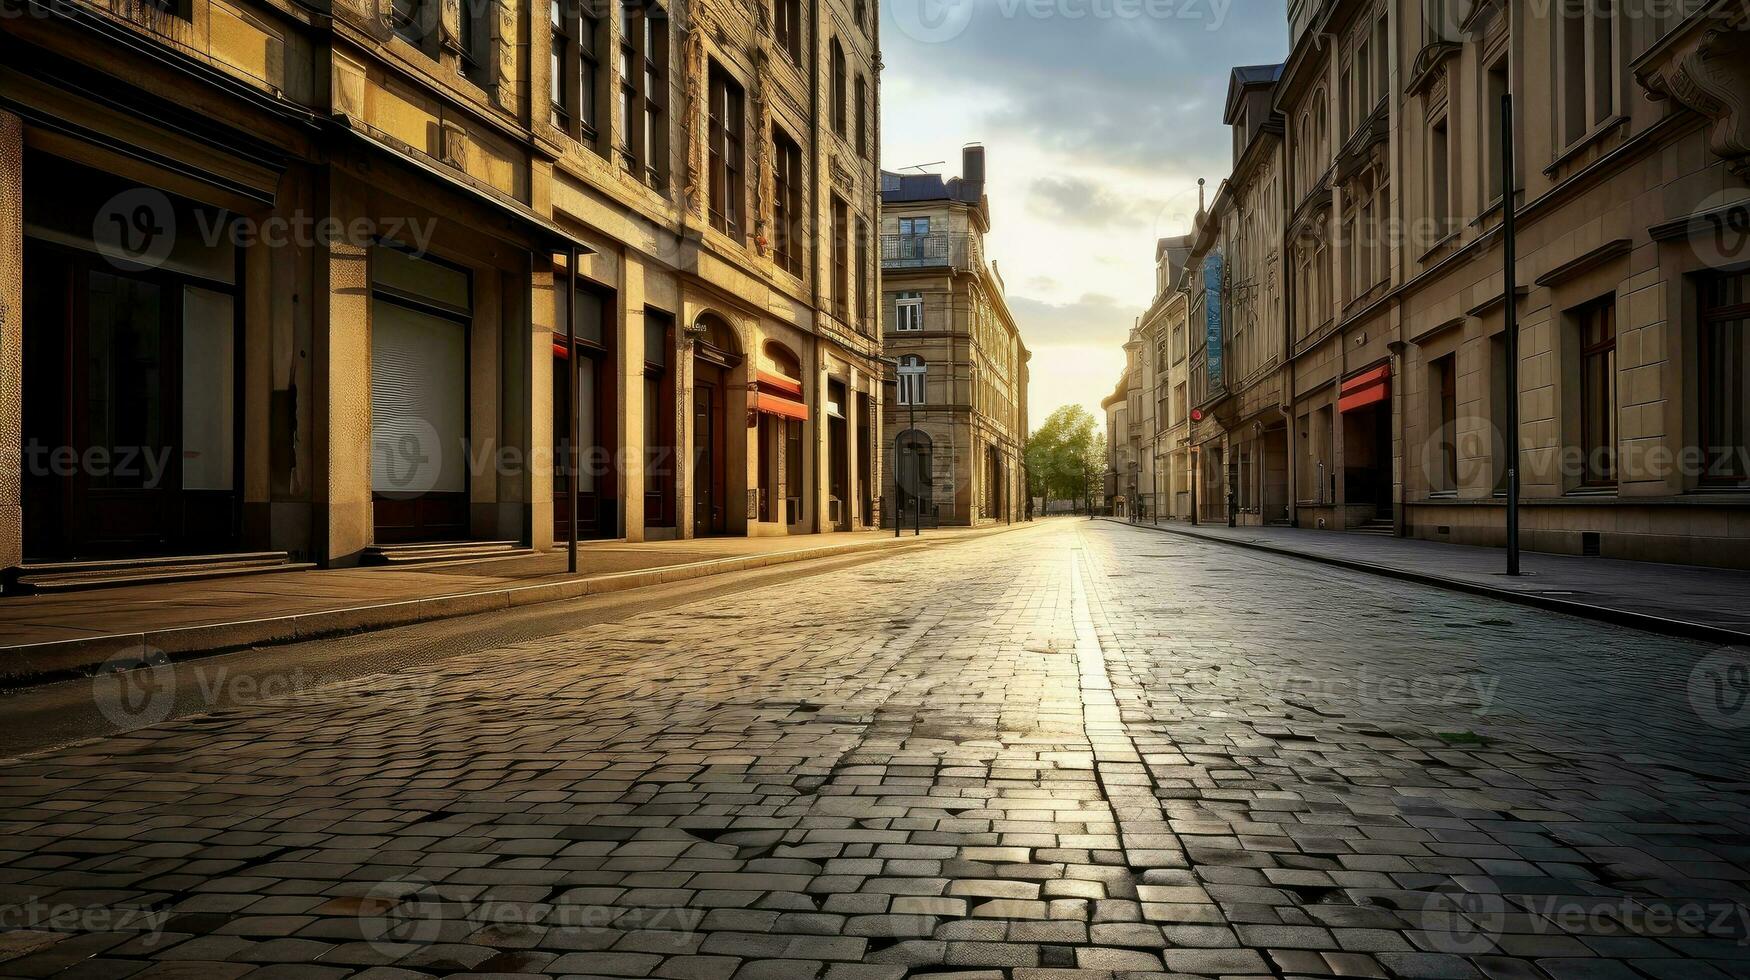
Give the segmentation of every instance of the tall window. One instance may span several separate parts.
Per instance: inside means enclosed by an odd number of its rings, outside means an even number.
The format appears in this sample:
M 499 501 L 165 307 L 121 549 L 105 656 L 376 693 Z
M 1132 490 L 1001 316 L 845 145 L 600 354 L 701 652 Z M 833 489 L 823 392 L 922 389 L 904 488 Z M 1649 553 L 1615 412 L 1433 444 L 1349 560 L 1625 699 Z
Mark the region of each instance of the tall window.
M 393 33 L 423 50 L 430 34 L 430 20 L 436 17 L 435 0 L 392 0 L 391 6 L 390 25 Z
M 927 368 L 925 361 L 916 355 L 907 355 L 900 359 L 898 371 L 898 404 L 905 406 L 921 406 L 925 404 L 925 387 Z
M 1569 145 L 1579 141 L 1617 112 L 1617 0 L 1560 0 L 1555 21 L 1557 56 L 1555 75 L 1559 89 L 1558 103 L 1564 140 Z
M 619 144 L 622 166 L 658 189 L 666 183 L 668 138 L 666 120 L 668 49 L 668 20 L 666 12 L 660 4 L 643 0 L 623 0 L 620 5 L 621 21 Z
M 743 234 L 744 166 L 744 99 L 742 87 L 712 60 L 709 73 L 709 204 L 711 226 L 739 240 Z
M 832 283 L 833 299 L 836 315 L 842 320 L 848 320 L 850 311 L 849 278 L 849 219 L 848 206 L 844 199 L 834 193 L 831 203 Z
M 870 291 L 873 281 L 871 257 L 870 230 L 866 219 L 859 217 L 856 221 L 856 254 L 858 286 L 856 292 L 857 302 L 856 317 L 859 325 L 867 324 L 869 315 Z
M 461 4 L 459 26 L 460 65 L 463 76 L 477 85 L 485 86 L 490 82 L 492 61 L 491 29 L 492 15 L 496 10 L 496 5 L 482 0 L 470 0 Z
M 895 330 L 902 332 L 914 332 L 923 330 L 923 297 L 921 292 L 911 291 L 896 292 L 895 319 Z
M 599 88 L 600 50 L 603 23 L 593 0 L 553 0 L 550 6 L 550 23 L 552 35 L 551 68 L 551 99 L 554 124 L 572 138 L 599 150 L 598 141 L 601 109 Z
M 779 129 L 773 128 L 774 160 L 774 193 L 773 204 L 774 226 L 774 256 L 778 266 L 800 277 L 803 267 L 802 199 L 801 154 L 799 146 Z
M 1431 474 L 1431 491 L 1438 493 L 1451 493 L 1457 490 L 1458 465 L 1457 446 L 1456 370 L 1456 354 L 1450 354 L 1432 361 L 1430 392 L 1432 398 L 1430 422 L 1434 429 L 1433 436 L 1438 441 L 1437 472 Z
M 1616 428 L 1617 406 L 1615 298 L 1611 296 L 1582 308 L 1576 315 L 1580 346 L 1581 447 L 1583 455 L 1582 483 L 1587 486 L 1608 486 L 1617 483 L 1616 457 L 1617 453 Z
M 1702 479 L 1704 483 L 1742 486 L 1750 483 L 1750 390 L 1745 386 L 1750 379 L 1750 270 L 1708 276 L 1697 284 L 1701 304 L 1697 351 L 1700 442 L 1706 463 Z
M 644 410 L 645 414 L 645 524 L 652 527 L 674 525 L 674 512 L 672 488 L 676 462 L 674 448 L 674 377 L 669 365 L 674 339 L 674 320 L 665 312 L 646 307 L 644 316 L 645 336 Z
M 774 33 L 778 45 L 789 57 L 794 62 L 800 64 L 802 48 L 802 16 L 800 0 L 774 0 Z
M 835 37 L 830 46 L 830 77 L 831 121 L 833 130 L 839 137 L 845 137 L 847 133 L 846 105 L 847 101 L 847 67 L 844 51 L 839 41 Z
M 855 141 L 857 153 L 864 159 L 869 159 L 868 108 L 868 87 L 866 78 L 860 74 L 855 79 Z
M 1434 123 L 1431 129 L 1429 147 L 1429 213 L 1434 222 L 1434 241 L 1426 243 L 1429 247 L 1445 237 L 1449 231 L 1448 223 L 1451 213 L 1450 146 L 1448 122 L 1444 117 Z
M 1505 192 L 1506 182 L 1502 153 L 1503 99 L 1509 93 L 1508 68 L 1507 58 L 1504 54 L 1485 74 L 1483 114 L 1487 120 L 1487 129 L 1479 143 L 1487 157 L 1482 168 L 1486 181 L 1484 205 L 1502 199 Z

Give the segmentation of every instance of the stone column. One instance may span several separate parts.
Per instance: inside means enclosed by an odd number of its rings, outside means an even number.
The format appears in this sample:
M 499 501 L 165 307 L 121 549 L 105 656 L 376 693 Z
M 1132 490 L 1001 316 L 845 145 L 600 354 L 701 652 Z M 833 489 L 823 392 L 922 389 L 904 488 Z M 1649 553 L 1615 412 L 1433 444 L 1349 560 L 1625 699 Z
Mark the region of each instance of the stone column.
M 618 336 L 616 346 L 616 369 L 619 381 L 618 456 L 617 470 L 621 505 L 621 534 L 628 542 L 642 542 L 645 538 L 644 492 L 646 439 L 644 431 L 645 297 L 645 266 L 641 257 L 627 250 L 622 254 L 620 287 L 618 298 Z
M 830 400 L 828 366 L 828 360 L 821 341 L 816 340 L 813 380 L 816 408 L 811 412 L 813 453 L 814 458 L 812 468 L 814 484 L 812 529 L 817 534 L 831 530 L 829 507 L 830 491 L 829 479 L 830 455 L 829 451 L 830 425 L 828 410 Z
M 371 489 L 371 331 L 369 257 L 367 248 L 337 240 L 316 252 L 316 344 L 315 387 L 318 449 L 316 453 L 317 548 L 321 562 L 329 566 L 356 565 L 362 550 L 374 540 Z M 347 177 L 329 171 L 322 176 L 324 212 L 342 222 L 364 212 L 362 196 Z
M 860 468 L 860 453 L 864 450 L 859 439 L 859 425 L 860 421 L 859 402 L 861 375 L 855 366 L 849 368 L 845 407 L 846 419 L 847 498 L 845 502 L 848 530 L 855 531 L 861 527 L 861 514 L 862 486 L 859 478 Z
M 22 267 L 23 129 L 20 117 L 0 111 L 0 569 L 21 563 L 23 541 L 21 440 L 23 333 Z
M 555 303 L 553 293 L 555 286 L 554 264 L 549 256 L 536 252 L 531 258 L 531 274 L 528 286 L 529 306 L 527 355 L 529 368 L 526 483 L 530 546 L 538 552 L 544 552 L 553 546 L 555 537 L 554 495 L 557 491 L 555 468 L 559 461 L 553 453 L 560 434 L 554 432 L 554 412 L 548 407 L 568 398 L 564 388 L 555 389 L 553 381 L 553 338 L 555 329 L 564 330 L 564 324 L 554 324 Z M 567 359 L 567 368 L 575 374 L 576 365 Z

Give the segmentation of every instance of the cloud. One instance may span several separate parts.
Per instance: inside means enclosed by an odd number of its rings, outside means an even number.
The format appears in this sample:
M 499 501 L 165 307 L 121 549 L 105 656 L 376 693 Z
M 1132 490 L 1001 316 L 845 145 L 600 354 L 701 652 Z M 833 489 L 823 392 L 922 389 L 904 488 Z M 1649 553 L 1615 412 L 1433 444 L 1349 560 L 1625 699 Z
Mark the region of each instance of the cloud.
M 1111 296 L 1100 294 L 1086 294 L 1069 303 L 1057 304 L 1017 295 L 1007 297 L 1009 308 L 1023 339 L 1031 349 L 1057 345 L 1081 345 L 1119 348 L 1128 337 L 1131 327 L 1142 309 L 1128 305 Z M 1034 364 L 1035 375 L 1042 369 L 1036 357 Z
M 1108 226 L 1116 224 L 1133 225 L 1145 220 L 1161 206 L 1158 202 L 1138 201 L 1090 178 L 1072 177 L 1037 177 L 1028 187 L 1027 208 L 1035 215 L 1057 223 Z
M 964 31 L 941 43 L 921 43 L 898 29 L 883 32 L 886 79 L 904 78 L 910 91 L 970 100 L 969 110 L 983 117 L 989 136 L 1012 136 L 1048 150 L 1146 174 L 1169 170 L 1225 170 L 1232 156 L 1221 120 L 1230 68 L 1287 56 L 1286 0 L 1238 0 L 1223 13 L 1213 0 L 1137 0 L 1129 7 L 1124 0 L 959 0 L 972 5 Z

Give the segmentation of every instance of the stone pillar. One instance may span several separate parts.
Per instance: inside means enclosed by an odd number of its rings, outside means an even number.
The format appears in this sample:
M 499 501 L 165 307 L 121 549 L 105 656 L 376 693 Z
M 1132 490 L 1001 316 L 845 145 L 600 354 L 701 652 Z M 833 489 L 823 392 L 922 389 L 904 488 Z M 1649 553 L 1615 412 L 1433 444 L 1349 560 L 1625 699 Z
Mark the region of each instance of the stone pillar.
M 811 411 L 813 456 L 812 472 L 814 481 L 812 530 L 816 533 L 824 533 L 832 529 L 829 510 L 830 488 L 830 454 L 829 450 L 830 428 L 828 409 L 830 398 L 827 356 L 817 339 L 813 375 L 816 408 Z
M 862 487 L 859 475 L 861 470 L 859 453 L 864 451 L 859 439 L 859 425 L 860 421 L 859 402 L 860 372 L 854 366 L 849 369 L 844 410 L 846 415 L 847 498 L 845 502 L 848 530 L 855 531 L 861 527 L 861 513 Z
M 315 387 L 318 449 L 316 453 L 317 548 L 321 562 L 329 566 L 353 565 L 374 538 L 371 490 L 371 407 L 370 376 L 371 332 L 369 258 L 367 248 L 337 240 L 316 252 L 316 344 Z M 364 212 L 362 197 L 348 178 L 330 171 L 323 175 L 325 213 L 342 222 Z
M 23 544 L 21 427 L 24 312 L 22 294 L 23 127 L 19 116 L 0 111 L 0 569 L 20 564 Z
M 531 274 L 527 292 L 529 305 L 527 362 L 530 373 L 528 386 L 529 422 L 526 428 L 528 444 L 525 488 L 529 498 L 525 507 L 529 529 L 530 546 L 538 552 L 544 552 L 553 546 L 555 537 L 554 495 L 561 488 L 555 484 L 555 466 L 559 463 L 553 452 L 560 433 L 554 433 L 554 413 L 548 407 L 568 398 L 564 388 L 555 389 L 553 382 L 553 335 L 555 328 L 563 330 L 564 324 L 553 324 L 555 308 L 553 293 L 555 286 L 554 266 L 549 256 L 537 253 L 531 257 Z M 567 368 L 575 373 L 576 365 L 568 361 Z
M 645 538 L 644 489 L 645 478 L 644 387 L 645 343 L 645 266 L 642 258 L 628 251 L 622 255 L 618 316 L 619 335 L 616 346 L 616 367 L 619 383 L 618 454 L 618 474 L 621 505 L 621 536 L 630 542 L 642 542 Z M 677 369 L 677 398 L 679 374 Z

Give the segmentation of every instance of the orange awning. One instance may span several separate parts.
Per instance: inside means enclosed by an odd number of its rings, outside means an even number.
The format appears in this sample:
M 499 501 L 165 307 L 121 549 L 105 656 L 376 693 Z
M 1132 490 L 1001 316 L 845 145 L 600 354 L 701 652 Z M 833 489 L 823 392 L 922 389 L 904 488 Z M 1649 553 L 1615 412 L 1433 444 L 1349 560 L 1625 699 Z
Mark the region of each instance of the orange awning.
M 757 395 L 757 411 L 797 420 L 807 420 L 809 415 L 807 406 L 799 401 L 762 392 Z
M 798 380 L 792 379 L 782 375 L 761 370 L 757 372 L 757 382 L 759 387 L 789 394 L 800 398 L 802 391 L 802 383 Z

